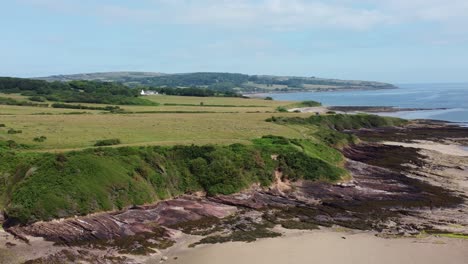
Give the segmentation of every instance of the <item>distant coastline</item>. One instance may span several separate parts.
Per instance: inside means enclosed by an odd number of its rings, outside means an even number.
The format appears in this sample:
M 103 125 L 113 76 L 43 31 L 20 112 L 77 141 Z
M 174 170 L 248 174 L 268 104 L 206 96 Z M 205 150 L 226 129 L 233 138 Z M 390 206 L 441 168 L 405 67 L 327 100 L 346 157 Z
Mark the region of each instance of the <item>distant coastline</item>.
M 367 91 L 372 91 L 391 90 L 398 89 L 401 87 L 395 86 L 391 87 L 381 88 L 370 87 L 366 88 L 364 87 L 356 88 L 338 88 L 316 89 L 292 90 L 284 91 L 280 91 L 258 92 L 247 92 L 241 94 L 244 96 L 254 98 L 263 98 L 267 97 L 272 94 L 286 94 L 309 93 L 315 93 L 338 92 L 344 92 Z
M 270 97 L 274 100 L 283 101 L 298 101 L 311 100 L 320 102 L 325 106 L 332 106 L 350 108 L 361 111 L 367 111 L 375 113 L 382 112 L 387 115 L 395 116 L 406 119 L 424 119 L 441 120 L 449 122 L 465 124 L 468 123 L 468 106 L 466 102 L 468 99 L 468 83 L 450 83 L 448 84 L 398 84 L 397 89 L 356 90 L 351 92 L 345 91 L 335 91 L 282 93 L 284 92 L 262 94 L 258 93 L 254 95 L 250 94 L 249 97 Z M 387 108 L 383 111 L 375 111 L 379 108 Z

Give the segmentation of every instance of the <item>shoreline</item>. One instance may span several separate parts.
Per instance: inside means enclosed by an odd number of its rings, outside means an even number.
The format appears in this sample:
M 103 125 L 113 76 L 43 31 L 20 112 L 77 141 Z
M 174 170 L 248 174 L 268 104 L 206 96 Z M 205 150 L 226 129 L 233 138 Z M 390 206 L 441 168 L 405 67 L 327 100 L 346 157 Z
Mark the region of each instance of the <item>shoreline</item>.
M 230 242 L 222 244 L 214 244 L 198 246 L 194 248 L 190 248 L 174 250 L 168 250 L 165 255 L 168 264 L 187 263 L 195 264 L 214 263 L 234 264 L 241 263 L 297 264 L 312 263 L 334 264 L 339 263 L 380 263 L 384 264 L 399 263 L 427 264 L 450 263 L 459 263 L 468 257 L 468 251 L 464 250 L 468 247 L 468 239 L 453 239 L 433 236 L 402 238 L 389 238 L 377 237 L 375 232 L 361 231 L 352 231 L 344 232 L 327 228 L 313 231 L 285 230 L 282 237 L 262 239 L 251 243 L 237 242 Z M 161 257 L 155 257 L 144 262 L 147 264 L 160 263 Z
M 456 156 L 464 157 L 468 157 L 468 147 L 460 145 L 450 144 L 442 144 L 429 141 L 419 140 L 415 140 L 411 143 L 398 142 L 390 141 L 385 141 L 381 143 L 385 145 L 396 146 L 401 146 L 407 148 L 415 148 L 425 150 L 429 150 L 438 152 L 442 154 Z
M 251 98 L 263 98 L 269 95 L 274 94 L 284 94 L 301 93 L 305 93 L 309 92 L 312 93 L 333 92 L 343 92 L 364 91 L 370 91 L 391 90 L 400 89 L 400 87 L 396 86 L 392 86 L 394 87 L 377 88 L 373 87 L 365 88 L 333 88 L 316 89 L 308 90 L 284 91 L 259 92 L 249 93 L 242 93 L 242 96 L 245 96 Z

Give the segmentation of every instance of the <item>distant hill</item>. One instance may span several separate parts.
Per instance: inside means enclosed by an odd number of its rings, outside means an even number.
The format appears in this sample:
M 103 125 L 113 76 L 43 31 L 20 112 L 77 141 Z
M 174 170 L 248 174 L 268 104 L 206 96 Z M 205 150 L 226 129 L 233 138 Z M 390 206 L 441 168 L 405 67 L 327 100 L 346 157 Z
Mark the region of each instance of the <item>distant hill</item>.
M 37 78 L 42 80 L 53 81 L 88 80 L 115 82 L 121 83 L 131 87 L 149 86 L 150 87 L 205 87 L 210 89 L 219 91 L 234 90 L 244 93 L 271 92 L 315 91 L 381 89 L 389 89 L 396 88 L 394 85 L 386 83 L 369 81 L 347 80 L 329 79 L 313 77 L 280 76 L 264 75 L 250 75 L 235 73 L 222 73 L 208 72 L 169 74 L 149 72 L 105 72 L 103 73 L 93 73 L 66 75 L 59 75 Z

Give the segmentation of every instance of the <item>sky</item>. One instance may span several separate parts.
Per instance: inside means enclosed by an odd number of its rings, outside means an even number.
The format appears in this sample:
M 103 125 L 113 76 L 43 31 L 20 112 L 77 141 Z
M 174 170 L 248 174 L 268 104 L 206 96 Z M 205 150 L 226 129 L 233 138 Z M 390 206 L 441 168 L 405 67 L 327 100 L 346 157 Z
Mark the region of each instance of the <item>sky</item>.
M 237 0 L 0 0 L 0 76 L 34 77 L 61 74 L 116 71 L 145 71 L 171 73 L 212 71 L 217 72 L 234 72 L 250 74 L 267 74 L 384 81 L 394 83 L 439 82 L 468 82 L 468 0 Z

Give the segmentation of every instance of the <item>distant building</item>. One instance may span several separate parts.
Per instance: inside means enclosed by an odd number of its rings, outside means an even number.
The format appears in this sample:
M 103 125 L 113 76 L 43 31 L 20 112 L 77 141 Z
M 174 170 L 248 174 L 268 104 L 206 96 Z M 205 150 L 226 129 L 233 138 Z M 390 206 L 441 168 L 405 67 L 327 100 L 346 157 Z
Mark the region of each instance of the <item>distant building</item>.
M 140 95 L 144 96 L 151 95 L 158 95 L 159 93 L 155 91 L 149 91 L 151 90 L 145 91 L 146 90 L 141 90 Z

